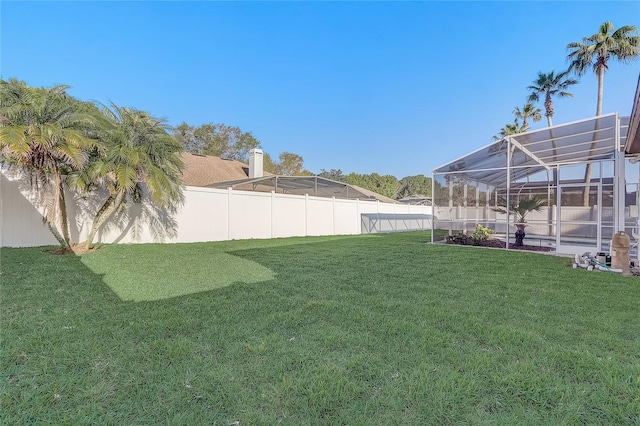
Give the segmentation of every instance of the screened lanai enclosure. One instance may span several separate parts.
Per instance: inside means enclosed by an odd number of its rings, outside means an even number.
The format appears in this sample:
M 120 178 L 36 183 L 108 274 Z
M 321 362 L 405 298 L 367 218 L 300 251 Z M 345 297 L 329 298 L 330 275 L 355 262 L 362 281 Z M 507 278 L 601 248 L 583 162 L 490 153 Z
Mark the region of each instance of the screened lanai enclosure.
M 626 159 L 624 149 L 630 118 L 611 114 L 544 129 L 507 136 L 463 157 L 435 169 L 433 173 L 433 228 L 447 230 L 449 234 L 460 232 L 471 234 L 478 223 L 496 231 L 493 237 L 503 239 L 508 249 L 514 245 L 515 219 L 513 207 L 532 197 L 544 200 L 545 205 L 538 211 L 531 211 L 526 217 L 526 232 L 525 245 L 543 246 L 560 253 L 578 253 L 608 251 L 611 238 L 615 232 L 624 231 L 631 237 L 633 255 L 637 256 L 639 175 L 637 157 Z

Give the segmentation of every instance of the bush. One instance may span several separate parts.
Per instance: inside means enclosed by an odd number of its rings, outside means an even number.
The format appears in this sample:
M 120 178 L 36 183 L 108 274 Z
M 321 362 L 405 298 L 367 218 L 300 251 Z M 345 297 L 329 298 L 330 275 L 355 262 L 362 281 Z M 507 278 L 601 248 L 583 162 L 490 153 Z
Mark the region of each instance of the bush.
M 458 232 L 452 235 L 447 237 L 447 243 L 454 244 L 465 245 L 486 246 L 488 237 L 494 233 L 493 229 L 486 227 L 478 223 L 472 235 L 467 235 L 462 232 Z
M 495 233 L 493 229 L 486 227 L 480 224 L 477 224 L 473 234 L 474 245 L 485 245 L 486 241 L 491 234 Z

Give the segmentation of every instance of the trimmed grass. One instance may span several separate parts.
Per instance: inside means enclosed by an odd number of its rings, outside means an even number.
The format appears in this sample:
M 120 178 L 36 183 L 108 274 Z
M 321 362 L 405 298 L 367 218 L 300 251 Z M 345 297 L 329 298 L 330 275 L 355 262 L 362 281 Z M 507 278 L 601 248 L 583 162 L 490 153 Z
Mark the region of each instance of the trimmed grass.
M 207 249 L 205 243 L 172 247 L 168 254 L 166 247 L 154 245 L 141 252 L 138 247 L 129 245 L 111 247 L 97 252 L 91 256 L 84 256 L 82 261 L 92 272 L 101 276 L 103 280 L 121 300 L 142 301 L 160 300 L 225 287 L 236 283 L 243 284 L 258 283 L 274 279 L 275 275 L 270 269 L 250 260 L 221 251 Z M 119 262 L 114 269 L 114 258 Z
M 108 246 L 83 256 L 49 254 L 41 248 L 0 250 L 1 337 L 0 424 L 232 424 L 450 424 L 639 424 L 640 416 L 640 280 L 607 273 L 591 273 L 566 267 L 570 260 L 545 255 L 430 244 L 428 233 L 241 241 L 181 245 Z

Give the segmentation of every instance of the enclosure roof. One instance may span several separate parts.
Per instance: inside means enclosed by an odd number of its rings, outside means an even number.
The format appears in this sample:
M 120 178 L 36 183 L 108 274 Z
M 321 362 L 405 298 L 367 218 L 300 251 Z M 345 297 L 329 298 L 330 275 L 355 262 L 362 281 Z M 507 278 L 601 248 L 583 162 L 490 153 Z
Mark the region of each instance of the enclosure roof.
M 619 118 L 615 113 L 565 124 L 508 136 L 456 160 L 435 169 L 433 174 L 451 174 L 464 175 L 465 179 L 500 187 L 506 183 L 507 154 L 510 146 L 513 151 L 510 167 L 512 180 L 517 180 L 546 170 L 549 171 L 556 166 L 569 164 L 584 163 L 601 160 L 613 159 L 617 150 L 616 141 L 616 134 L 619 128 L 620 146 L 624 146 L 630 117 Z
M 632 111 L 629 123 L 628 137 L 625 146 L 625 152 L 628 154 L 640 154 L 640 73 L 636 90 Z
M 376 200 L 388 203 L 397 203 L 393 199 L 355 185 L 348 184 L 316 176 L 267 176 L 263 177 L 223 182 L 207 185 L 207 187 L 225 189 L 230 187 L 239 190 L 266 192 L 274 191 L 280 193 L 299 195 L 309 195 L 323 197 L 334 197 L 344 199 Z

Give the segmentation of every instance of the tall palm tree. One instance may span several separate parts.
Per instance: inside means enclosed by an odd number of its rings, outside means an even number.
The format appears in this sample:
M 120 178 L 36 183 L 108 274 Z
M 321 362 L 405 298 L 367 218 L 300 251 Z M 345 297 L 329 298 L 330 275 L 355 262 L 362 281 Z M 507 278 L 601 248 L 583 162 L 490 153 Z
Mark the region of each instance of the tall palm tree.
M 502 128 L 501 128 L 499 133 L 492 138 L 497 141 L 502 139 L 507 136 L 525 132 L 529 128 L 524 125 L 521 126 L 516 117 L 513 123 L 508 123 Z
M 108 195 L 94 217 L 84 248 L 89 249 L 98 230 L 122 205 L 130 201 L 138 201 L 144 193 L 148 194 L 151 200 L 160 207 L 169 207 L 174 206 L 183 200 L 181 176 L 184 165 L 181 158 L 182 146 L 167 132 L 169 128 L 164 119 L 156 118 L 143 111 L 121 107 L 112 104 L 111 108 L 103 107 L 103 114 L 109 123 L 100 136 L 105 145 L 105 152 L 101 155 L 93 157 L 83 171 L 73 176 L 74 187 L 88 189 L 94 184 L 107 189 Z
M 541 96 L 544 96 L 545 115 L 547 118 L 549 128 L 552 127 L 552 118 L 554 114 L 552 96 L 567 97 L 574 97 L 567 90 L 570 86 L 576 84 L 577 80 L 568 77 L 569 71 L 561 72 L 557 74 L 553 71 L 549 73 L 538 72 L 538 77 L 527 89 L 532 90 L 528 100 L 530 102 L 538 102 Z
M 44 220 L 60 244 L 64 247 L 70 246 L 70 240 L 63 181 L 70 171 L 82 167 L 91 152 L 100 146 L 100 142 L 88 135 L 95 122 L 82 103 L 66 94 L 67 86 L 60 85 L 49 88 L 33 88 L 18 80 L 12 79 L 8 81 L 0 80 L 0 161 L 10 167 L 17 167 L 28 174 L 34 187 L 41 187 L 52 200 L 51 205 L 46 206 Z
M 598 116 L 602 114 L 602 108 L 604 77 L 605 72 L 608 68 L 609 59 L 615 58 L 622 62 L 628 62 L 639 57 L 640 37 L 636 26 L 624 26 L 615 31 L 612 23 L 608 21 L 601 24 L 598 32 L 589 37 L 584 37 L 582 42 L 573 42 L 566 45 L 569 52 L 567 59 L 571 60 L 570 69 L 581 77 L 592 65 L 598 81 L 598 88 L 596 114 Z
M 533 122 L 537 122 L 541 120 L 541 110 L 532 103 L 528 102 L 523 106 L 522 110 L 516 106 L 513 111 L 513 113 L 517 119 L 523 120 L 523 125 L 521 126 L 525 129 L 524 131 L 528 130 L 528 119 L 531 118 Z
M 607 21 L 600 25 L 599 31 L 591 36 L 583 38 L 583 42 L 573 42 L 566 45 L 569 52 L 567 59 L 571 60 L 570 69 L 578 75 L 583 75 L 592 65 L 598 81 L 598 87 L 596 111 L 596 116 L 600 116 L 602 111 L 604 84 L 604 75 L 608 67 L 608 63 L 611 58 L 616 58 L 622 62 L 628 62 L 639 57 L 640 36 L 638 37 L 638 29 L 634 26 L 624 26 L 615 31 L 612 22 Z M 587 163 L 585 170 L 585 181 L 586 185 L 583 195 L 583 206 L 589 206 L 590 183 L 592 170 L 592 163 Z M 591 144 L 591 149 L 595 148 L 595 143 Z

